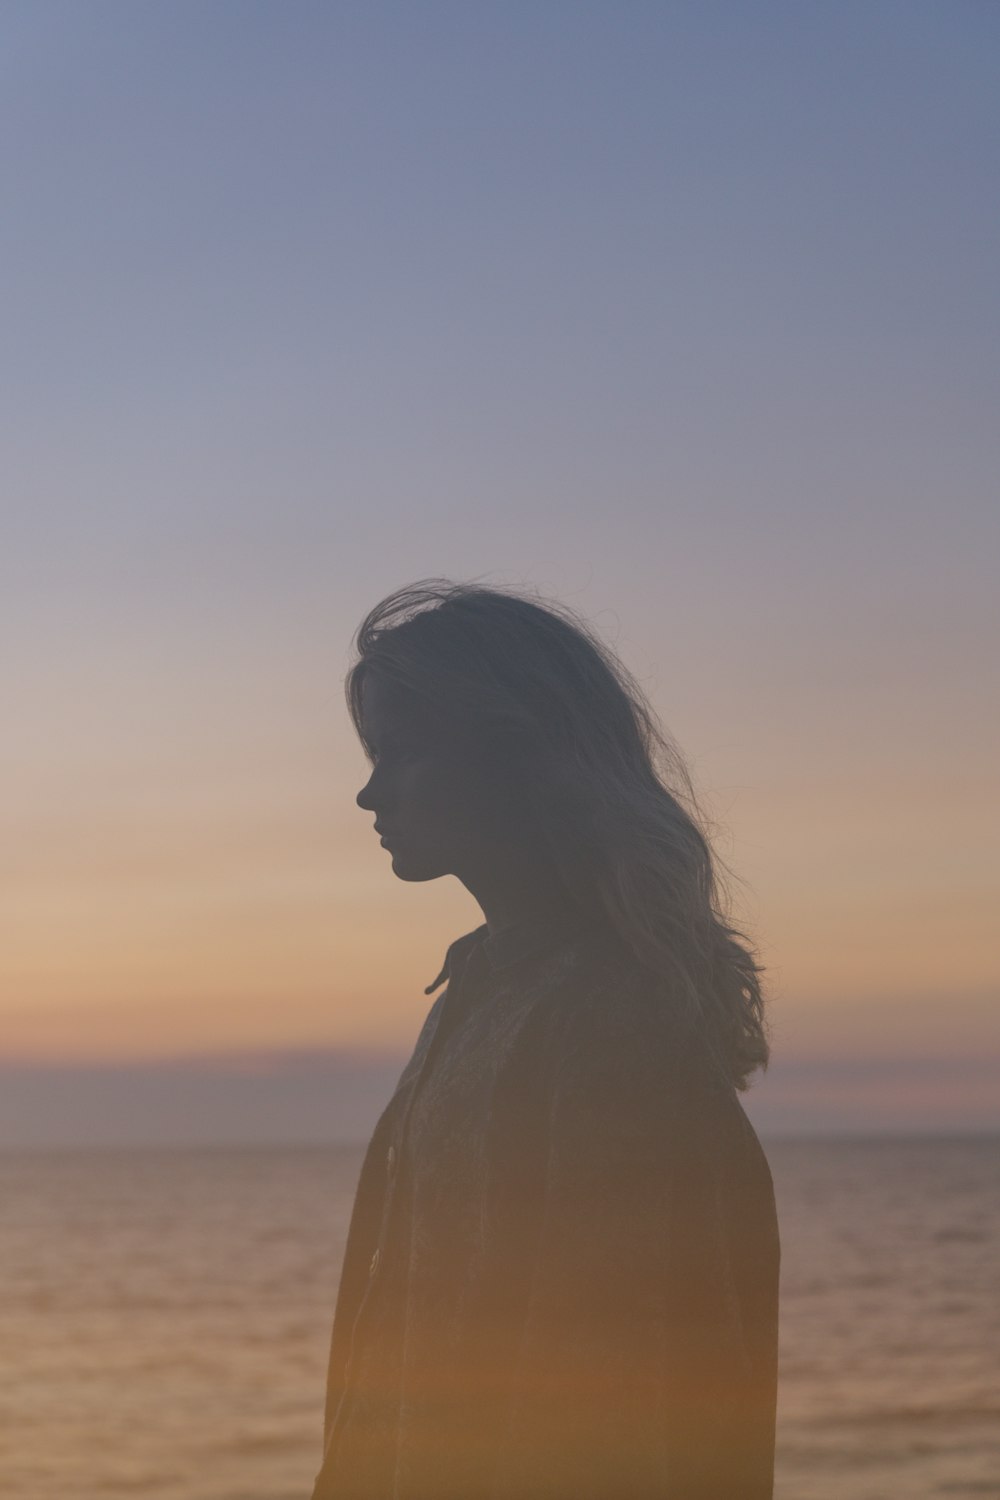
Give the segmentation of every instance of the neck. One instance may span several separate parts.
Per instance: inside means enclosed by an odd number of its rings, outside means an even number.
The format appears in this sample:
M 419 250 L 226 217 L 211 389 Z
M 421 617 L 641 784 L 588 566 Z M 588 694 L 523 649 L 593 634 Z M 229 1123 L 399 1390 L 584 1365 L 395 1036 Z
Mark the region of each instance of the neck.
M 522 923 L 556 919 L 575 912 L 576 908 L 554 868 L 541 857 L 528 851 L 517 853 L 508 852 L 503 858 L 495 858 L 475 871 L 455 872 L 482 909 L 491 936 Z

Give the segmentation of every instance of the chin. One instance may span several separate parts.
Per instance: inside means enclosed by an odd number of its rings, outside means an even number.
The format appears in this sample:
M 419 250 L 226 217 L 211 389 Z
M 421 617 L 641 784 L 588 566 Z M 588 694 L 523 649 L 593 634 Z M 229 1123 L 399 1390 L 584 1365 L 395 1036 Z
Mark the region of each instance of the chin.
M 412 882 L 420 882 L 438 878 L 449 872 L 445 868 L 440 868 L 433 862 L 407 853 L 397 848 L 390 850 L 393 873 L 402 880 Z

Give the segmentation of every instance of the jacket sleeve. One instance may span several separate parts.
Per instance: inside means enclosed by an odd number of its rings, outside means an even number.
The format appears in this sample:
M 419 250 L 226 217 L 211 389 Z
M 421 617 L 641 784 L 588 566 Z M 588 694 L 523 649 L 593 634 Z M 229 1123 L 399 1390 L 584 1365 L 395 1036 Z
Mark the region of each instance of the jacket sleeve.
M 772 1495 L 777 1356 L 778 1237 L 770 1172 L 757 1139 L 731 1086 L 717 1082 L 640 1007 L 606 1002 L 596 1012 L 585 1007 L 556 1029 L 548 1052 L 537 1142 L 539 1192 L 529 1214 L 531 1251 L 522 1316 L 516 1329 L 507 1422 L 490 1500 L 769 1500 Z

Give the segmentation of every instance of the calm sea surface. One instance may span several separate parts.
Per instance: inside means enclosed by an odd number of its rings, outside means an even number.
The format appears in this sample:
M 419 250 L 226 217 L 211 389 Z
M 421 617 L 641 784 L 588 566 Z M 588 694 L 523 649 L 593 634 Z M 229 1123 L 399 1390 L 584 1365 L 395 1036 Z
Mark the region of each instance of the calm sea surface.
M 0 1489 L 6 1500 L 140 1496 L 176 1500 L 307 1500 L 320 1462 L 325 1366 L 340 1263 L 363 1147 L 0 1153 L 0 1259 L 4 1307 L 0 1384 Z M 1000 1496 L 1000 1138 L 932 1140 L 764 1141 L 776 1184 L 783 1245 L 781 1352 L 776 1500 L 927 1500 L 936 1496 Z

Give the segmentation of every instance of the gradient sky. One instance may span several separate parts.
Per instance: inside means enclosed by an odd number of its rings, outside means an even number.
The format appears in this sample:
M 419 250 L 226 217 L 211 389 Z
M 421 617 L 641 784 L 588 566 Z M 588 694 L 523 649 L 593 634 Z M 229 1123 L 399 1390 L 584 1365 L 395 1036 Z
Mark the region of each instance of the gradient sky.
M 3 346 L 3 898 L 0 910 L 0 1141 L 184 1136 L 196 1078 L 204 1138 L 367 1132 L 418 1033 L 446 945 L 483 918 L 459 882 L 399 883 L 355 798 L 368 773 L 343 705 L 352 631 L 390 589 L 429 575 L 540 589 L 584 612 L 637 675 L 687 758 L 734 880 L 734 910 L 767 966 L 774 1062 L 744 1100 L 751 1117 L 772 1128 L 1000 1128 L 997 606 L 1000 349 L 1000 8 L 984 3 L 435 3 L 8 3 L 0 16 Z M 140 1108 L 154 1076 L 163 1099 L 155 1130 Z M 344 1075 L 377 1079 L 345 1113 Z

